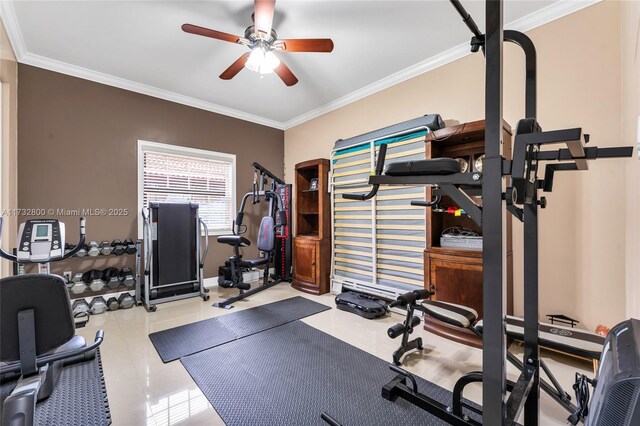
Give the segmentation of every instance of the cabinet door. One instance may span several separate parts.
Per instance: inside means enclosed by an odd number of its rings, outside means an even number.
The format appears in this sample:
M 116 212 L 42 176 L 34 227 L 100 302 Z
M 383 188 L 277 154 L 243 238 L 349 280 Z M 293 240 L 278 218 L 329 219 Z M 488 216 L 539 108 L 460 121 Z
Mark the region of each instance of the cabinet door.
M 482 262 L 482 258 L 466 258 L 460 257 L 452 258 L 429 256 L 428 262 L 429 272 L 429 280 L 433 290 L 435 292 L 434 299 L 466 306 L 470 307 L 477 311 L 480 319 L 483 315 L 483 285 Z
M 294 276 L 296 280 L 304 282 L 316 284 L 317 283 L 316 264 L 317 241 L 308 241 L 301 239 L 294 239 Z

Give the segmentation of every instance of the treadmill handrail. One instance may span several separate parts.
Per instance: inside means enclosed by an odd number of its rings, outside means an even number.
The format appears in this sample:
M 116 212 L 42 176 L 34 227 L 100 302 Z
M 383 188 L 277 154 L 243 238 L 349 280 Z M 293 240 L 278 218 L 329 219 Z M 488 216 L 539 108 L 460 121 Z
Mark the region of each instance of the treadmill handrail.
M 16 255 L 8 253 L 0 246 L 0 257 L 15 263 L 22 264 L 39 264 L 62 260 L 71 257 L 81 250 L 85 242 L 86 234 L 86 219 L 81 216 L 79 225 L 80 233 L 79 241 L 72 250 L 58 257 L 38 261 L 24 260 L 19 260 Z M 3 218 L 0 218 L 0 240 L 1 240 L 3 224 Z
M 205 247 L 200 260 L 200 265 L 199 263 L 200 268 L 203 268 L 206 257 L 208 253 L 209 243 L 209 235 L 208 228 L 205 222 L 200 218 L 198 218 L 199 222 L 201 226 L 204 231 L 205 237 L 204 236 L 205 243 Z
M 150 216 L 150 210 L 147 208 L 143 208 L 141 213 L 143 220 L 143 238 L 145 247 L 144 252 L 144 261 L 145 265 L 144 272 L 145 275 L 149 275 L 150 267 L 150 262 L 151 258 L 150 254 L 151 250 L 151 234 L 150 227 L 151 229 Z

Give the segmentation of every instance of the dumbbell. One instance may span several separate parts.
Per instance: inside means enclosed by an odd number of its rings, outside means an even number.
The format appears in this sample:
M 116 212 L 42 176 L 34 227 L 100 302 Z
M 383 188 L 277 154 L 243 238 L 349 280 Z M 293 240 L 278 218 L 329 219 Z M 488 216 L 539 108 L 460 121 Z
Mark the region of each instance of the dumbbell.
M 73 273 L 70 271 L 66 271 L 65 273 L 64 271 L 63 278 L 64 278 L 66 287 L 68 291 L 71 291 L 71 289 L 74 283 L 73 280 Z
M 102 273 L 102 279 L 110 289 L 115 289 L 120 286 L 119 272 L 117 268 L 113 267 L 109 267 L 104 269 Z
M 84 283 L 88 286 L 91 291 L 97 291 L 101 290 L 105 287 L 105 283 L 102 279 L 102 271 L 95 269 L 93 269 L 86 272 L 82 275 L 82 279 Z
M 101 251 L 100 247 L 97 242 L 93 241 L 91 241 L 87 246 L 87 254 L 90 256 L 94 257 L 99 255 Z
M 72 307 L 73 316 L 76 317 L 80 315 L 85 315 L 89 313 L 90 311 L 90 307 L 86 300 L 82 299 L 78 299 L 73 302 Z
M 135 304 L 135 301 L 131 294 L 127 293 L 123 293 L 119 296 L 118 300 L 120 307 L 120 309 L 128 309 L 132 308 Z
M 110 311 L 115 311 L 119 309 L 120 305 L 118 301 L 119 300 L 114 297 L 110 297 L 107 301 L 107 309 Z
M 405 324 L 403 323 L 399 323 L 390 327 L 387 331 L 388 336 L 393 339 L 397 338 L 399 336 L 403 335 L 406 329 Z M 411 320 L 411 327 L 410 325 L 411 330 L 420 324 L 420 317 L 414 316 Z
M 113 254 L 117 255 L 121 255 L 125 253 L 126 249 L 126 247 L 122 242 L 121 240 L 117 239 L 116 239 L 112 241 L 111 245 L 113 248 Z
M 77 257 L 82 257 L 86 256 L 87 252 L 87 247 L 85 244 L 76 254 Z
M 86 291 L 87 287 L 83 280 L 83 273 L 76 273 L 72 280 L 72 286 L 71 284 L 70 291 L 74 294 L 79 294 L 85 291 Z
M 91 314 L 97 315 L 100 314 L 104 313 L 107 309 L 107 303 L 103 297 L 99 296 L 100 297 L 94 297 L 91 301 L 89 305 L 90 310 Z
M 127 287 L 131 288 L 132 287 L 136 284 L 136 280 L 131 269 L 128 267 L 124 267 L 119 273 L 119 277 L 121 282 Z
M 126 246 L 125 250 L 127 254 L 133 254 L 137 251 L 135 242 L 131 239 L 126 239 L 123 244 Z
M 102 241 L 99 246 L 100 247 L 100 251 L 102 255 L 109 255 L 112 253 L 113 249 L 110 242 L 105 240 L 106 241 Z

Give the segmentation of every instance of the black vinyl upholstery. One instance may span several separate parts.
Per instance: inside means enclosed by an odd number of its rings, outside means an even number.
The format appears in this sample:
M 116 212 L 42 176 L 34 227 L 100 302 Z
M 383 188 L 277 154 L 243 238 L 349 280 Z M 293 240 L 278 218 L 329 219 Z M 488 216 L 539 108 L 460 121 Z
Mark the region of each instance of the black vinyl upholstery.
M 34 309 L 35 313 L 36 345 L 36 357 L 53 350 L 66 343 L 74 337 L 75 328 L 69 296 L 63 278 L 52 275 L 28 274 L 0 279 L 0 360 L 4 362 L 14 361 L 20 359 L 18 332 L 18 312 L 23 310 Z
M 217 242 L 234 246 L 247 247 L 251 245 L 250 241 L 246 238 L 240 235 L 222 235 L 217 238 Z
M 391 176 L 408 176 L 431 175 L 447 175 L 461 172 L 461 164 L 453 158 L 435 158 L 433 159 L 429 159 L 413 161 L 402 161 L 390 163 L 385 167 L 384 174 Z
M 246 267 L 254 267 L 266 264 L 267 264 L 269 260 L 268 256 L 263 258 L 249 259 L 242 259 L 241 262 L 241 266 Z

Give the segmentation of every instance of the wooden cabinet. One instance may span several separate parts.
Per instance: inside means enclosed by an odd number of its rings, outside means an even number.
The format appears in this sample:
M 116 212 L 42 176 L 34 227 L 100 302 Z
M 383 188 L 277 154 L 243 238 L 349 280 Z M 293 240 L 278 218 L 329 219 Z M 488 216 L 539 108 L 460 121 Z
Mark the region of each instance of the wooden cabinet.
M 293 245 L 294 258 L 292 286 L 298 290 L 314 294 L 323 294 L 329 291 L 331 235 L 328 184 L 329 160 L 325 159 L 318 159 L 300 163 L 295 166 L 296 183 L 295 192 L 295 224 L 296 232 Z
M 483 317 L 483 277 L 482 250 L 471 250 L 447 247 L 442 247 L 440 239 L 444 230 L 456 227 L 481 235 L 482 227 L 463 214 L 453 213 L 458 208 L 453 201 L 444 195 L 438 208 L 427 208 L 427 242 L 424 254 L 424 287 L 435 292 L 433 299 L 467 306 L 477 311 L 479 319 Z M 457 159 L 466 165 L 467 172 L 481 171 L 484 151 L 484 119 L 438 130 L 426 135 L 426 158 L 448 157 Z M 482 342 L 470 331 L 449 325 L 425 315 L 424 328 L 433 333 L 464 343 L 480 347 Z M 513 314 L 512 276 L 511 215 L 507 215 L 506 226 L 507 254 L 506 258 L 507 278 L 507 314 Z M 503 126 L 503 155 L 509 159 L 511 150 L 511 127 L 504 121 Z M 473 193 L 473 201 L 481 206 L 480 192 Z M 427 199 L 431 199 L 433 189 L 427 188 Z
M 302 237 L 300 237 L 295 239 L 294 246 L 294 277 L 299 281 L 313 284 L 317 284 L 316 266 L 317 262 L 316 256 L 318 252 L 318 241 Z

